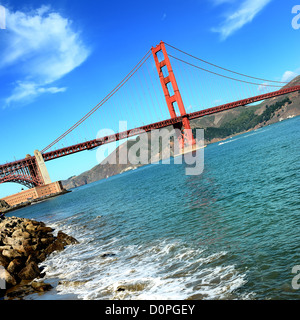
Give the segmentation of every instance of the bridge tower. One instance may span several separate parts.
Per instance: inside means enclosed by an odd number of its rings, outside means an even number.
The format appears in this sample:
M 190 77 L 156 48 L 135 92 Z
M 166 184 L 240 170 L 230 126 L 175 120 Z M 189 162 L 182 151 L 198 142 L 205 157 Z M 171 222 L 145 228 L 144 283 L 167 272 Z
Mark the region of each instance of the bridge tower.
M 185 109 L 184 105 L 178 86 L 167 52 L 163 41 L 161 41 L 160 44 L 155 47 L 152 47 L 152 52 L 155 62 L 164 94 L 171 118 L 177 118 L 175 107 L 177 104 L 183 122 L 173 126 L 178 129 L 179 129 L 183 132 L 180 137 L 178 137 L 180 143 L 182 147 L 187 146 L 195 146 L 195 141 L 192 132 L 189 119 Z M 158 54 L 160 52 L 164 59 L 159 59 Z M 173 88 L 173 92 L 171 91 Z

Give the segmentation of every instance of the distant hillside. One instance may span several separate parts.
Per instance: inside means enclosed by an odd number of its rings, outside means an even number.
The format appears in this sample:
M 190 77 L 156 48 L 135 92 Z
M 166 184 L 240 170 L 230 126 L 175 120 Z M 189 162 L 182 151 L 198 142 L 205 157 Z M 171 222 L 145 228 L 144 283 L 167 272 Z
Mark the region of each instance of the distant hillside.
M 241 133 L 268 125 L 296 116 L 300 115 L 300 91 L 281 96 L 272 98 L 255 105 L 242 106 L 231 110 L 225 111 L 212 115 L 191 121 L 191 126 L 193 129 L 200 128 L 205 128 L 205 139 L 207 144 L 219 141 L 227 138 L 233 135 Z M 298 76 L 283 88 L 300 85 L 300 76 Z
M 118 156 L 120 149 L 124 147 L 122 145 L 113 152 L 113 153 L 106 158 L 106 164 L 104 164 L 105 161 L 89 170 L 77 176 L 70 177 L 69 179 L 62 181 L 63 186 L 65 189 L 69 189 L 73 188 L 94 182 L 100 180 L 122 173 L 128 170 L 132 170 L 137 168 L 138 166 L 122 164 L 110 164 L 109 162 L 114 156 Z M 133 143 L 128 140 L 128 147 Z
M 63 186 L 65 189 L 69 189 L 73 188 L 107 178 L 127 171 L 135 169 L 142 166 L 141 164 L 132 165 L 128 159 L 127 152 L 122 153 L 126 147 L 125 142 L 113 152 L 98 165 L 87 171 L 77 176 L 70 177 L 69 179 L 62 181 Z M 173 156 L 173 152 L 172 147 L 173 143 L 171 141 L 171 151 L 167 148 L 162 149 L 162 145 L 158 145 L 158 150 L 154 150 L 153 146 L 151 146 L 151 138 L 150 134 L 146 134 L 146 139 L 147 139 L 146 143 L 140 143 L 139 146 L 140 151 L 136 153 L 139 158 L 141 152 L 143 154 L 148 154 L 147 161 L 152 163 L 156 162 L 165 158 L 169 155 Z M 137 139 L 127 141 L 127 150 L 131 150 L 132 147 L 137 143 L 139 143 L 140 137 L 135 138 Z M 124 159 L 121 154 L 126 154 L 126 158 Z M 166 136 L 163 133 L 162 137 Z M 169 127 L 168 130 L 173 129 Z M 127 163 L 125 164 L 119 164 L 122 163 Z M 123 161 L 118 161 L 121 159 Z M 115 163 L 117 164 L 110 164 Z
M 231 136 L 255 129 L 284 120 L 288 118 L 300 115 L 300 92 L 295 92 L 282 96 L 273 98 L 256 105 L 244 106 L 212 115 L 197 119 L 191 121 L 191 126 L 194 131 L 197 128 L 205 129 L 205 143 L 207 144 L 216 142 L 227 138 Z M 118 161 L 120 153 L 126 146 L 122 144 L 100 164 L 89 170 L 77 176 L 74 176 L 62 182 L 65 189 L 69 189 L 90 183 L 116 175 L 139 167 L 142 165 L 122 164 L 110 164 L 109 161 L 115 157 Z M 160 149 L 152 160 L 157 161 L 164 158 L 163 154 L 165 150 Z M 285 86 L 286 87 L 300 85 L 300 75 Z M 129 149 L 136 143 L 135 140 L 129 140 L 127 147 Z M 148 143 L 142 147 L 151 150 L 150 140 L 148 137 Z

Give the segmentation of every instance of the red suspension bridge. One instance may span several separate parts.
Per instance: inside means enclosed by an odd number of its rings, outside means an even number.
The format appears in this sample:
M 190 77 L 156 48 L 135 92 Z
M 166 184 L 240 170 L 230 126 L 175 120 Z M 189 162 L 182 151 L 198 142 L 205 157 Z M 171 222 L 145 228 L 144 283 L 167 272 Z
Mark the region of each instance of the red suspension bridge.
M 294 92 L 300 90 L 300 85 L 289 86 L 284 82 L 255 77 L 225 68 L 199 58 L 164 42 L 152 48 L 113 90 L 98 104 L 73 125 L 40 152 L 36 150 L 34 156 L 27 155 L 24 159 L 0 165 L 0 183 L 11 182 L 21 183 L 27 187 L 41 186 L 51 182 L 44 163 L 48 161 L 86 150 L 91 150 L 105 144 L 125 139 L 156 129 L 160 129 L 169 126 L 180 129 L 182 133 L 178 138 L 182 145 L 194 145 L 194 140 L 191 130 L 190 120 L 198 118 Z M 116 133 L 95 138 L 99 129 L 108 127 Z M 126 120 L 131 129 L 118 133 L 118 125 L 120 120 Z

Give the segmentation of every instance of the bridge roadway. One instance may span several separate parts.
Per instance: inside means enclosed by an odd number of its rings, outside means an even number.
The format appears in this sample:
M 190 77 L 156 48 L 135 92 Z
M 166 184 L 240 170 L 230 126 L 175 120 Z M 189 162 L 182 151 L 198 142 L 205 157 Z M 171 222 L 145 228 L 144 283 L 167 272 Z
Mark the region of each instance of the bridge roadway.
M 191 120 L 227 110 L 250 104 L 256 102 L 294 92 L 300 90 L 300 86 L 296 86 L 288 88 L 282 89 L 277 91 L 241 100 L 229 103 L 206 109 L 174 118 L 169 119 L 147 125 L 133 129 L 96 139 L 52 151 L 43 153 L 44 161 L 48 161 L 86 150 L 90 150 L 98 147 L 102 145 L 127 138 L 138 135 L 144 132 L 148 132 L 155 129 L 159 129 L 176 124 L 182 122 L 183 117 L 187 117 Z
M 148 132 L 155 129 L 159 129 L 179 123 L 181 123 L 183 118 L 187 117 L 191 120 L 242 106 L 267 99 L 298 91 L 300 91 L 300 85 L 299 85 L 264 94 L 241 100 L 198 111 L 174 118 L 169 119 L 136 128 L 111 135 L 70 146 L 58 149 L 54 151 L 47 152 L 42 154 L 45 162 L 86 150 L 91 150 L 105 144 L 138 135 L 144 132 Z M 1 165 L 0 166 L 0 178 L 22 169 L 32 163 L 34 156 Z

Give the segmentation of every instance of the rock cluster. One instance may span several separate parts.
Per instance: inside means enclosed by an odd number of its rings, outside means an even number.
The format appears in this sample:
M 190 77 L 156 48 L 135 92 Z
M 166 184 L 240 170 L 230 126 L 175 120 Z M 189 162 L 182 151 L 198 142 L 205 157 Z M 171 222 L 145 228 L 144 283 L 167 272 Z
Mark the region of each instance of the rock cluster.
M 47 227 L 43 222 L 22 218 L 12 217 L 8 217 L 0 222 L 0 281 L 5 281 L 6 290 L 22 282 L 32 280 L 36 278 L 41 278 L 45 275 L 37 265 L 46 259 L 53 251 L 62 251 L 66 245 L 79 243 L 76 239 L 60 231 L 54 237 L 53 233 L 54 229 Z M 38 291 L 42 291 L 44 287 L 33 282 L 32 287 Z

